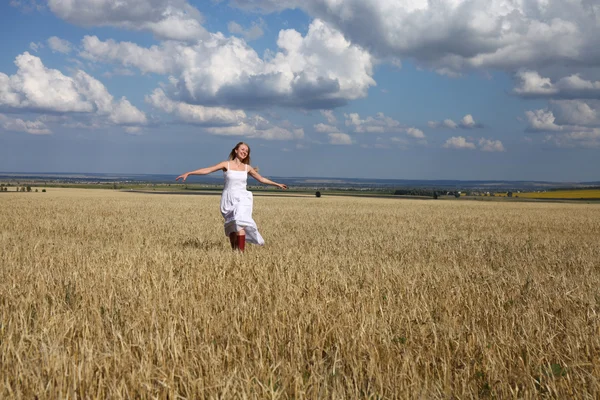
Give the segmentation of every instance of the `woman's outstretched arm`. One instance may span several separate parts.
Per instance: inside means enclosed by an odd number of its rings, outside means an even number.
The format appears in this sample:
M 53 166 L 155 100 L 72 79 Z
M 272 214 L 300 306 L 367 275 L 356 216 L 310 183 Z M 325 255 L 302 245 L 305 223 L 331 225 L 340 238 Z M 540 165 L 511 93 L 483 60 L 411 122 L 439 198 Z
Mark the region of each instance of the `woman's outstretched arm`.
M 261 183 L 278 187 L 282 189 L 288 189 L 287 185 L 278 183 L 270 180 L 261 176 L 254 168 L 250 167 L 249 166 L 248 174 L 252 176 L 254 178 Z
M 220 163 L 213 166 L 196 170 L 184 173 L 176 178 L 176 181 L 180 179 L 182 179 L 182 183 L 186 180 L 189 175 L 206 175 L 214 172 L 219 170 L 223 170 L 226 169 L 226 161 L 224 161 Z

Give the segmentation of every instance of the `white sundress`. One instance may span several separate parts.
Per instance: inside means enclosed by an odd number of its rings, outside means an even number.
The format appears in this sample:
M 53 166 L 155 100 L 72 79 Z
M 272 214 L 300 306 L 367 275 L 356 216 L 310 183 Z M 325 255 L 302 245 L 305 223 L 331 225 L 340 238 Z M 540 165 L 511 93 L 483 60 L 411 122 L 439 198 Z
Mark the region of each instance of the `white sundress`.
M 253 194 L 246 189 L 247 181 L 247 164 L 244 171 L 240 171 L 230 170 L 228 162 L 227 169 L 224 173 L 225 182 L 220 204 L 221 212 L 225 220 L 224 224 L 225 234 L 227 236 L 234 232 L 244 229 L 246 233 L 246 242 L 260 245 L 264 245 L 264 240 L 260 234 L 256 224 L 252 217 L 253 201 Z

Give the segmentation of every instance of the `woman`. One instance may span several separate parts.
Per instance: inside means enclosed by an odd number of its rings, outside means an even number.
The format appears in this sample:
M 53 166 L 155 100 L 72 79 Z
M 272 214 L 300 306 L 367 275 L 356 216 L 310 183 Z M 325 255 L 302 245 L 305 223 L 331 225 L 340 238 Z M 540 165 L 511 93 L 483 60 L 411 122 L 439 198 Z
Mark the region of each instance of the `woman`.
M 221 212 L 225 220 L 225 233 L 230 239 L 232 249 L 238 249 L 243 252 L 245 248 L 246 236 L 248 237 L 248 242 L 264 246 L 264 240 L 258 231 L 257 226 L 252 217 L 253 195 L 246 188 L 248 174 L 261 183 L 275 186 L 287 190 L 287 185 L 274 182 L 261 176 L 255 169 L 250 166 L 250 148 L 245 142 L 239 142 L 231 151 L 228 160 L 212 166 L 185 173 L 177 177 L 176 181 L 180 179 L 184 182 L 189 175 L 205 175 L 220 170 L 224 171 L 225 183 L 221 199 Z

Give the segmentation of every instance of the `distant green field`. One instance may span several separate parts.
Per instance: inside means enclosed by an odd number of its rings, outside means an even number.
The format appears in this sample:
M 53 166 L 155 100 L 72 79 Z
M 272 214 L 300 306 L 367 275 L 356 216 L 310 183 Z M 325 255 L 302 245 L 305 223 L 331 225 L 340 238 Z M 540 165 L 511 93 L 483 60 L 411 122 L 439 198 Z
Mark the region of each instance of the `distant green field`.
M 594 189 L 592 190 L 562 190 L 558 191 L 536 192 L 520 193 L 516 195 L 524 198 L 553 199 L 600 199 L 600 189 Z

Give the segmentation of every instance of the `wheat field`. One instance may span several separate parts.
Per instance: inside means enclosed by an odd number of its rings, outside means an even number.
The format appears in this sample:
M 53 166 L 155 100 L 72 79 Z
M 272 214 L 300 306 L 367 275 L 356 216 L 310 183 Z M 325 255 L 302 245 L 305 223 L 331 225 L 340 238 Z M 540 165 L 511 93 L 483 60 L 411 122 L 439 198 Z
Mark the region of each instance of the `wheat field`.
M 247 246 L 246 254 L 233 253 L 223 232 L 218 196 L 160 195 L 93 190 L 49 189 L 47 193 L 4 193 L 0 195 L 0 353 L 0 398 L 340 398 L 600 398 L 600 205 L 382 199 L 342 197 L 299 197 L 255 196 L 254 215 L 267 246 Z

